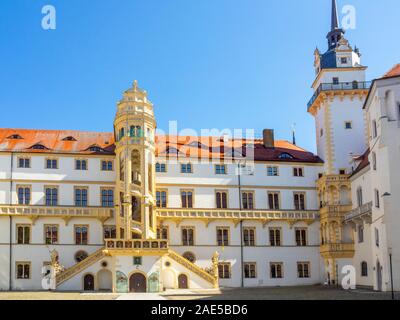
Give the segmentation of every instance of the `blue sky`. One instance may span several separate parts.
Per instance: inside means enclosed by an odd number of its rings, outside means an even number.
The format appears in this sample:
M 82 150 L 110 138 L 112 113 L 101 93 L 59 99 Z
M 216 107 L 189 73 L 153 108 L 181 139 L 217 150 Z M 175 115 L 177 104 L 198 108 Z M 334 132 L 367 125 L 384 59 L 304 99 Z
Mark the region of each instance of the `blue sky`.
M 167 130 L 169 120 L 177 120 L 179 129 L 224 128 L 251 128 L 260 134 L 263 128 L 274 128 L 278 139 L 291 139 L 291 123 L 297 123 L 297 141 L 300 146 L 315 151 L 315 135 L 313 118 L 306 112 L 306 105 L 313 93 L 310 87 L 313 80 L 313 51 L 317 45 L 324 52 L 327 46 L 325 38 L 330 26 L 330 0 L 240 0 L 45 0 L 1 0 L 0 5 L 0 127 L 54 129 L 71 129 L 93 131 L 112 131 L 116 104 L 124 90 L 137 78 L 140 87 L 146 89 L 154 105 L 159 128 Z M 398 14 L 400 7 L 398 0 L 338 0 L 339 10 L 343 5 L 352 4 L 357 9 L 357 28 L 347 32 L 347 38 L 361 49 L 363 64 L 369 66 L 368 79 L 380 76 L 394 64 L 400 62 L 400 43 L 398 39 Z M 53 4 L 57 11 L 57 30 L 45 31 L 41 28 L 42 7 L 47 4 Z

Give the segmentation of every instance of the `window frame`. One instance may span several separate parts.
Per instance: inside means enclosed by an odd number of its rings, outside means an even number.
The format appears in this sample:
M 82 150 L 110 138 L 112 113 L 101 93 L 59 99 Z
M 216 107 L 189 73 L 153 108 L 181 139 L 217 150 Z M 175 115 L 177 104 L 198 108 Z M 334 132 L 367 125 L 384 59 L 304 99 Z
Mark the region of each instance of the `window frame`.
M 242 209 L 245 210 L 254 210 L 256 209 L 255 202 L 255 191 L 253 190 L 242 190 L 241 193 L 241 201 Z M 244 194 L 251 194 L 252 196 L 252 207 L 250 208 L 248 204 L 249 204 L 249 200 L 248 195 L 246 201 L 247 205 L 247 209 L 244 204 L 243 197 Z
M 32 271 L 32 263 L 29 261 L 16 261 L 15 264 L 15 279 L 20 280 L 29 280 L 31 279 Z M 29 272 L 28 277 L 19 277 L 18 274 L 18 266 L 21 265 L 23 266 L 23 273 L 25 273 L 25 267 L 28 266 L 29 266 Z
M 267 176 L 270 177 L 279 177 L 279 166 L 267 166 Z M 271 173 L 270 175 L 270 170 L 272 170 Z M 276 171 L 276 174 L 273 173 Z
M 73 226 L 74 240 L 74 245 L 78 246 L 82 246 L 89 245 L 90 241 L 89 240 L 89 225 L 87 224 L 76 224 Z M 77 236 L 76 229 L 79 228 L 86 228 L 87 232 L 86 231 L 87 236 L 86 237 L 86 243 L 82 243 L 82 240 L 79 244 L 77 241 Z
M 299 192 L 295 191 L 297 192 L 293 192 L 293 198 L 294 210 L 299 211 L 306 211 L 307 209 L 307 203 L 306 192 Z M 296 196 L 300 197 L 299 198 L 298 200 L 299 202 L 299 208 L 297 208 L 296 203 Z M 304 208 L 301 207 L 301 196 L 303 196 L 303 198 Z
M 60 234 L 59 230 L 60 230 L 59 224 L 44 224 L 43 226 L 44 244 L 47 245 L 58 245 L 59 243 L 59 238 Z M 48 227 L 52 228 L 56 227 L 57 231 L 57 238 L 55 242 L 53 242 L 53 230 L 51 230 L 51 242 L 49 243 L 47 243 L 47 229 L 45 228 L 50 228 Z
M 105 172 L 113 172 L 114 170 L 114 161 L 109 159 L 101 159 L 100 162 L 100 171 Z M 106 163 L 106 169 L 103 168 L 103 163 Z M 111 169 L 109 169 L 109 166 L 108 166 L 111 162 Z
M 243 275 L 245 279 L 257 279 L 257 262 L 244 262 L 243 265 Z M 246 272 L 246 267 L 248 267 L 249 274 L 247 277 Z M 252 272 L 251 267 L 254 267 L 254 276 L 252 276 Z
M 22 185 L 16 185 L 16 201 L 17 205 L 24 206 L 31 205 L 32 203 L 32 185 L 26 185 L 20 184 Z M 24 199 L 23 203 L 20 203 L 19 198 L 19 190 L 20 188 L 24 189 L 23 198 Z M 30 202 L 26 203 L 26 196 L 25 189 L 29 189 L 29 201 Z
M 17 168 L 24 169 L 30 169 L 32 165 L 32 160 L 30 156 L 18 156 L 17 159 Z M 20 160 L 24 160 L 24 166 L 20 166 Z M 29 165 L 30 166 L 25 166 L 26 162 L 27 160 Z
M 115 225 L 103 225 L 103 238 L 106 240 L 112 239 L 116 239 L 117 238 L 116 234 L 117 236 L 117 226 Z M 115 231 L 115 238 L 111 237 L 105 237 L 107 236 L 105 235 L 106 229 L 110 229 L 114 229 Z M 112 236 L 112 230 L 110 232 L 111 236 Z
M 217 226 L 216 229 L 216 243 L 218 247 L 224 247 L 229 246 L 231 241 L 230 228 L 229 226 Z M 218 239 L 219 233 L 220 231 L 221 233 L 221 242 L 219 242 L 219 237 Z M 227 238 L 226 240 L 224 234 L 225 230 L 227 234 Z
M 89 207 L 89 187 L 85 186 L 74 186 L 74 206 L 80 208 L 84 208 Z M 86 190 L 86 206 L 79 205 L 78 207 L 77 203 L 77 198 L 76 191 L 78 190 Z M 82 203 L 82 200 L 81 201 Z
M 196 230 L 195 226 L 182 226 L 181 229 L 181 240 L 182 246 L 191 247 L 196 245 Z M 192 241 L 193 239 L 192 244 L 187 238 L 187 243 L 184 242 L 184 238 L 183 234 L 184 230 L 192 230 Z M 188 236 L 187 237 L 188 239 Z
M 88 159 L 84 158 L 75 158 L 74 161 L 74 169 L 77 171 L 88 171 L 89 169 L 89 163 Z M 86 162 L 86 166 L 85 169 L 82 169 L 82 161 L 85 161 Z M 78 168 L 78 161 L 80 161 L 80 168 Z
M 55 207 L 59 205 L 59 186 L 57 185 L 45 185 L 44 188 L 44 205 L 48 207 Z M 47 203 L 47 189 L 55 189 L 57 190 L 56 197 L 56 202 L 57 203 L 53 204 L 53 199 L 54 195 L 53 194 L 51 195 L 50 204 Z
M 219 279 L 231 279 L 232 277 L 232 266 L 230 262 L 219 262 L 218 265 L 218 271 Z M 223 275 L 221 278 L 221 272 Z M 228 270 L 225 269 L 227 268 Z M 222 272 L 221 271 L 222 269 Z
M 157 235 L 156 235 L 158 240 L 169 240 L 170 239 L 169 232 L 169 226 L 164 225 L 162 226 L 157 227 L 156 231 Z M 162 231 L 163 229 L 167 231 L 166 232 L 167 238 L 165 239 L 162 237 L 163 232 Z M 160 234 L 160 238 L 159 236 Z
M 268 209 L 271 210 L 281 210 L 281 195 L 279 191 L 267 191 L 267 195 Z M 273 207 L 271 207 L 270 196 L 272 196 Z M 277 199 L 274 198 L 277 197 Z M 276 202 L 277 200 L 277 204 Z
M 351 121 L 344 121 L 344 126 L 345 130 L 352 130 L 353 128 L 353 122 Z
M 100 187 L 100 204 L 102 208 L 113 208 L 115 205 L 115 191 L 113 187 Z M 103 205 L 103 191 L 112 191 L 112 203 L 110 206 L 110 202 L 108 198 L 111 196 L 108 193 L 107 196 L 107 201 L 106 201 L 108 205 L 106 206 Z
M 15 231 L 16 229 L 15 240 L 17 245 L 27 245 L 31 244 L 32 236 L 32 224 L 20 223 L 22 224 L 16 224 L 16 226 Z M 20 243 L 18 238 L 19 234 L 19 228 L 24 228 L 23 233 L 23 239 L 22 243 Z M 29 228 L 29 238 L 27 242 L 26 243 L 25 234 L 25 228 Z
M 193 174 L 193 164 L 190 162 L 186 163 L 180 163 L 180 173 L 183 174 Z M 188 166 L 190 166 L 190 172 L 187 171 Z M 185 165 L 186 171 L 183 170 L 183 169 Z
M 181 189 L 180 192 L 181 208 L 184 209 L 191 209 L 195 207 L 194 202 L 195 204 L 194 197 L 195 199 L 194 189 Z M 187 206 L 183 206 L 183 195 L 184 191 L 186 193 L 191 193 L 191 206 L 189 206 L 188 195 L 186 195 L 186 202 Z
M 168 189 L 156 189 L 156 207 L 159 208 L 168 208 Z M 165 191 L 165 206 L 162 205 L 162 196 L 161 194 L 164 193 Z M 159 195 L 160 193 L 160 206 L 157 205 L 158 200 L 157 197 L 158 193 Z M 192 197 L 193 199 L 193 196 Z
M 244 229 L 242 230 L 243 234 L 243 239 L 242 239 L 244 248 L 245 247 L 255 247 L 257 246 L 256 235 L 256 227 L 246 227 L 248 226 L 242 228 Z M 246 237 L 245 233 L 247 232 L 248 233 L 247 238 L 247 244 L 245 236 Z M 251 241 L 252 240 L 254 241 Z
M 229 190 L 215 190 L 215 205 L 216 209 L 228 209 L 229 207 Z M 226 205 L 224 208 L 223 203 L 223 199 L 222 194 L 225 194 L 226 196 Z M 220 202 L 221 206 L 219 208 L 218 205 L 218 194 L 220 194 Z
M 268 239 L 270 248 L 271 247 L 282 247 L 282 242 L 283 244 L 282 237 L 282 227 L 270 227 L 268 230 L 268 235 L 269 239 Z M 277 240 L 276 234 L 277 230 L 279 233 L 279 244 L 275 244 L 277 243 L 276 238 Z M 274 244 L 272 243 L 271 238 L 271 232 L 275 233 L 274 234 Z
M 214 171 L 215 175 L 227 175 L 228 173 L 227 169 L 227 165 L 225 164 L 215 164 L 214 167 Z M 221 169 L 220 169 L 218 173 L 218 167 L 221 168 L 224 168 L 222 173 Z
M 309 262 L 297 262 L 297 278 L 300 279 L 310 279 L 311 277 L 311 263 Z M 305 270 L 304 266 L 307 266 L 307 273 L 306 275 Z M 301 271 L 299 268 L 301 265 Z
M 305 174 L 304 167 L 293 167 L 293 177 L 300 178 L 306 177 L 305 176 Z
M 307 247 L 308 245 L 308 228 L 304 227 L 303 228 L 299 227 L 300 228 L 295 228 L 295 241 L 296 247 Z M 300 236 L 299 243 L 297 240 L 297 232 L 299 232 Z M 304 230 L 304 238 L 302 233 Z
M 164 162 L 156 162 L 155 167 L 155 172 L 158 173 L 166 173 L 168 172 L 167 168 L 167 164 Z M 164 171 L 160 169 L 163 168 L 164 168 Z M 158 166 L 159 170 L 157 168 Z
M 59 168 L 59 160 L 58 158 L 50 157 L 46 157 L 45 160 L 45 169 L 48 170 L 58 170 Z M 53 166 L 53 161 L 55 161 L 56 165 L 55 169 Z M 50 161 L 51 165 L 51 167 L 48 167 L 48 161 Z
M 283 279 L 284 277 L 284 263 L 282 262 L 270 262 L 270 279 Z M 275 275 L 277 276 L 273 276 L 273 268 L 275 268 Z M 280 272 L 278 272 L 277 267 L 280 267 Z M 280 273 L 280 276 L 278 276 L 278 273 Z

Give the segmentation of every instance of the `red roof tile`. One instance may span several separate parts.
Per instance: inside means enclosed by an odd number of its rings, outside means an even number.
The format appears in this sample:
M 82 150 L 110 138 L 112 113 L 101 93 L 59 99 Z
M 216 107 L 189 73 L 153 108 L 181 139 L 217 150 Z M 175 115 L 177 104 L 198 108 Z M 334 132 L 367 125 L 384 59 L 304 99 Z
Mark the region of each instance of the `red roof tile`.
M 387 78 L 391 77 L 400 76 L 400 64 L 397 64 L 391 68 L 383 77 L 383 78 Z
M 225 143 L 223 138 L 218 137 L 174 136 L 170 136 L 158 135 L 156 138 L 156 155 L 172 157 L 175 156 L 186 157 L 209 158 L 231 158 L 233 154 L 236 157 L 250 156 L 254 151 L 254 161 L 261 161 L 303 162 L 316 163 L 322 163 L 322 160 L 316 155 L 286 141 L 279 140 L 275 141 L 275 148 L 264 148 L 262 140 L 228 139 Z M 87 150 L 91 147 L 96 146 L 102 149 L 101 154 L 114 154 L 115 144 L 113 133 L 84 132 L 80 131 L 56 130 L 0 129 L 0 152 L 11 152 L 58 153 L 87 154 L 98 154 L 100 153 Z M 46 148 L 42 150 L 31 149 L 35 145 L 41 145 Z M 280 155 L 285 153 L 289 154 L 290 158 L 281 159 Z M 14 135 L 18 135 L 23 139 L 9 139 Z M 65 141 L 68 137 L 73 141 Z

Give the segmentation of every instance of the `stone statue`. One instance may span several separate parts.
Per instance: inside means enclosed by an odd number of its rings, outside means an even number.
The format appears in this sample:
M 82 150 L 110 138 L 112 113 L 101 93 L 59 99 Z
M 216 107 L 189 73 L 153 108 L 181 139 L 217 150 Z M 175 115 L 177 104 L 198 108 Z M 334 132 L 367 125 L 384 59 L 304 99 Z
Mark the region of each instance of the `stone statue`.
M 51 266 L 53 267 L 55 274 L 56 275 L 57 275 L 65 270 L 65 269 L 61 264 L 60 266 L 59 259 L 59 255 L 58 251 L 54 249 L 50 252 L 51 260 Z
M 217 251 L 213 254 L 212 259 L 212 268 L 213 274 L 215 278 L 218 278 L 219 273 L 218 272 L 219 253 Z

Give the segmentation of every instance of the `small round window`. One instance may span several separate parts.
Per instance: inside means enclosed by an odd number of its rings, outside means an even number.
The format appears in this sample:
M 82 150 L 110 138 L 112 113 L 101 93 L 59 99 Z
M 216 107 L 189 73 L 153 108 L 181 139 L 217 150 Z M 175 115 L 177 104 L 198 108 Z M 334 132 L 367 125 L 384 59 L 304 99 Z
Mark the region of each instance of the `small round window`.
M 75 255 L 75 261 L 79 263 L 80 262 L 86 259 L 88 256 L 87 252 L 83 251 L 78 251 Z

